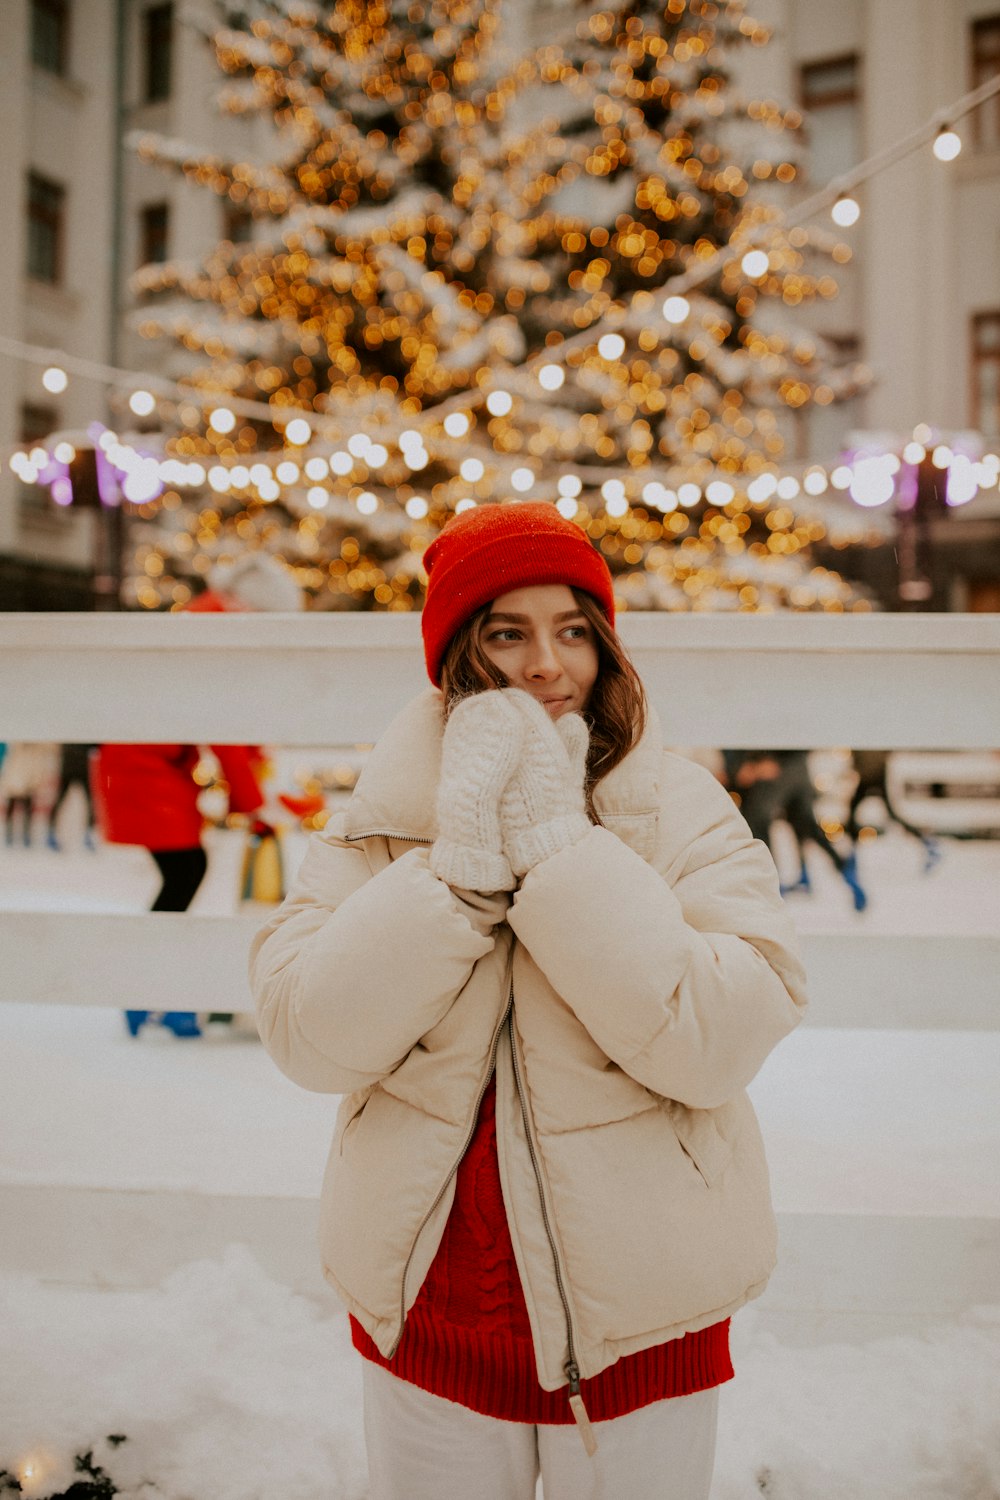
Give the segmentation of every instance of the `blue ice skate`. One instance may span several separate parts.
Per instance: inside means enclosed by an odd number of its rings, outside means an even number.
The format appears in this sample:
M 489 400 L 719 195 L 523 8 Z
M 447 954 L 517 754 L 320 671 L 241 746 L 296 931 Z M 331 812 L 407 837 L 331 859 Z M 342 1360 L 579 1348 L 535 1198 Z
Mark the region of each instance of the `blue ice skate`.
M 156 1022 L 166 1030 L 172 1031 L 174 1035 L 181 1038 L 198 1037 L 202 1034 L 195 1013 L 167 1012 L 155 1017 Z M 126 1023 L 131 1036 L 135 1037 L 154 1013 L 147 1010 L 126 1010 L 125 1015 Z
M 845 861 L 841 874 L 851 891 L 855 911 L 859 913 L 864 911 L 868 902 L 867 896 L 858 879 L 856 856 L 852 854 Z
M 811 894 L 811 881 L 806 864 L 802 860 L 798 879 L 791 884 L 778 886 L 780 893 L 783 897 L 793 893 Z

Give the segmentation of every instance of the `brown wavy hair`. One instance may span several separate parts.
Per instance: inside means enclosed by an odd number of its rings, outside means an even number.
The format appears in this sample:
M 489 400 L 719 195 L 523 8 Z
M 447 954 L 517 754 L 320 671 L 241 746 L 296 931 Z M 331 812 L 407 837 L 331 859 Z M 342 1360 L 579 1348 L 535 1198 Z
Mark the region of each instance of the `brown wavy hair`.
M 646 697 L 641 681 L 620 640 L 595 598 L 583 590 L 572 588 L 574 599 L 593 630 L 598 653 L 598 672 L 584 716 L 591 734 L 587 763 L 587 801 L 593 814 L 592 795 L 595 787 L 629 752 L 640 739 L 646 724 Z M 485 653 L 481 644 L 482 627 L 493 606 L 491 601 L 464 622 L 449 642 L 439 673 L 447 712 L 459 700 L 474 693 L 509 687 L 507 678 Z

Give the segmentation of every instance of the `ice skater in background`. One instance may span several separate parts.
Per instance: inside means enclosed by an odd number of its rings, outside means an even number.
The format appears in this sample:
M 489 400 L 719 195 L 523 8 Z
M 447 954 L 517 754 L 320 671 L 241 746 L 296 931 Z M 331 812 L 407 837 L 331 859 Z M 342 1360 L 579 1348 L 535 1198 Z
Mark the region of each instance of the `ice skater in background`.
M 13 847 L 17 814 L 21 814 L 21 840 L 23 847 L 30 848 L 32 843 L 32 821 L 42 796 L 55 780 L 58 763 L 58 753 L 56 745 L 46 742 L 15 742 L 8 745 L 0 767 L 0 804 L 4 808 L 5 842 L 8 847 Z
M 796 839 L 800 868 L 797 880 L 782 888 L 783 895 L 796 891 L 810 892 L 811 884 L 805 857 L 805 847 L 812 842 L 827 855 L 850 890 L 856 912 L 865 911 L 868 898 L 858 878 L 856 851 L 853 845 L 848 855 L 842 854 L 830 840 L 815 816 L 815 790 L 808 768 L 807 752 L 800 750 L 728 750 L 723 752 L 728 786 L 739 794 L 741 811 L 755 836 L 770 847 L 772 824 L 780 818 L 788 823 Z
M 61 849 L 56 832 L 58 814 L 66 797 L 73 786 L 80 785 L 86 798 L 87 820 L 84 835 L 84 844 L 87 849 L 94 851 L 93 829 L 95 821 L 95 810 L 91 782 L 91 753 L 97 751 L 98 746 L 82 743 L 68 743 L 60 746 L 59 780 L 55 798 L 49 811 L 47 841 L 48 847 L 57 852 Z
M 192 775 L 201 755 L 193 744 L 104 744 L 98 755 L 96 779 L 103 835 L 108 843 L 135 844 L 148 848 L 163 881 L 151 910 L 181 912 L 189 907 L 207 871 L 207 856 L 202 843 L 203 817 L 197 804 L 200 790 Z M 188 611 L 213 613 L 251 610 L 294 611 L 303 608 L 303 596 L 288 571 L 264 553 L 252 553 L 235 564 L 212 571 L 209 589 L 187 605 Z M 211 745 L 228 786 L 229 811 L 258 815 L 266 800 L 259 779 L 262 756 L 256 747 Z M 170 1010 L 155 1017 L 162 1026 L 185 1038 L 201 1035 L 196 1013 Z M 135 1036 L 152 1014 L 149 1010 L 131 1009 L 124 1012 L 130 1033 Z M 257 816 L 252 823 L 253 833 L 271 833 L 271 826 Z
M 924 852 L 923 874 L 928 874 L 936 867 L 942 857 L 940 843 L 937 838 L 909 823 L 894 811 L 887 793 L 886 772 L 890 752 L 883 750 L 855 750 L 850 753 L 858 781 L 851 798 L 845 828 L 849 837 L 856 841 L 860 832 L 857 814 L 859 806 L 867 797 L 874 796 L 882 801 L 889 819 L 921 842 Z

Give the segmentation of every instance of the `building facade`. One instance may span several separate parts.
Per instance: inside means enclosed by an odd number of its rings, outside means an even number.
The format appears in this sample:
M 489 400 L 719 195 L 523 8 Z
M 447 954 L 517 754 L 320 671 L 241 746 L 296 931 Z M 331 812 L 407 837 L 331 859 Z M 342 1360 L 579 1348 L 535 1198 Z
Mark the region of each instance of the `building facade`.
M 927 145 L 880 171 L 857 191 L 861 219 L 842 236 L 854 249 L 853 261 L 839 272 L 840 296 L 809 311 L 809 322 L 849 358 L 859 358 L 870 371 L 871 385 L 849 405 L 809 413 L 803 425 L 803 457 L 829 461 L 839 446 L 850 448 L 867 440 L 903 441 L 922 423 L 946 437 L 967 432 L 970 444 L 996 453 L 1000 428 L 1000 96 L 996 95 L 954 123 L 963 145 L 956 160 L 940 162 Z M 1000 72 L 1000 5 L 990 0 L 848 0 L 761 0 L 752 10 L 774 30 L 771 44 L 751 55 L 744 83 L 766 95 L 793 100 L 803 111 L 806 155 L 798 191 L 807 196 L 926 124 L 947 106 Z M 929 531 L 934 608 L 1000 610 L 1000 497 L 994 488 L 957 512 L 931 519 Z
M 2 201 L 20 208 L 0 216 L 0 256 L 9 273 L 0 287 L 0 336 L 99 364 L 171 373 L 172 351 L 145 342 L 132 330 L 130 278 L 142 264 L 174 257 L 199 257 L 229 229 L 222 204 L 183 178 L 141 163 L 126 142 L 131 133 L 149 130 L 222 152 L 257 153 L 271 143 L 256 139 L 257 122 L 220 117 L 213 99 L 220 80 L 196 8 L 155 0 L 6 0 L 0 43 L 0 117 L 5 145 L 0 161 Z M 52 506 L 44 490 L 21 483 L 3 460 L 13 446 L 55 432 L 81 432 L 93 421 L 135 423 L 109 396 L 105 385 L 75 373 L 64 392 L 49 392 L 43 382 L 46 365 L 10 355 L 0 345 L 0 609 L 87 609 L 92 603 L 94 578 L 107 551 L 100 514 Z
M 6 0 L 0 50 L 0 117 L 5 145 L 0 170 L 4 201 L 20 209 L 0 217 L 0 251 L 9 273 L 0 288 L 0 337 L 101 363 L 177 375 L 179 352 L 143 341 L 130 325 L 130 277 L 144 262 L 201 256 L 224 235 L 242 232 L 212 192 L 139 161 L 125 140 L 145 129 L 228 155 L 258 158 L 274 148 L 261 121 L 219 114 L 215 101 L 219 78 L 197 8 L 156 0 Z M 792 437 L 789 459 L 832 462 L 841 450 L 868 437 L 905 438 L 922 422 L 946 434 L 970 432 L 996 452 L 1000 434 L 1000 98 L 994 97 L 956 125 L 964 144 L 957 160 L 943 164 L 926 147 L 888 167 L 858 190 L 862 219 L 840 235 L 854 250 L 836 299 L 803 309 L 801 322 L 827 339 L 834 358 L 868 367 L 872 382 L 854 401 L 804 414 Z M 748 94 L 798 105 L 806 117 L 798 192 L 804 197 L 924 124 L 935 112 L 1000 71 L 1000 0 L 758 0 L 753 13 L 774 32 L 768 47 L 746 49 L 735 84 Z M 87 608 L 100 540 L 96 515 L 60 510 L 0 465 L 0 608 Z M 935 607 L 1000 610 L 1000 495 L 995 491 L 934 522 Z M 63 393 L 45 390 L 44 366 L 0 348 L 0 458 L 24 440 L 121 418 L 99 383 L 75 377 Z M 523 26 L 541 40 L 563 11 L 563 0 L 529 7 Z

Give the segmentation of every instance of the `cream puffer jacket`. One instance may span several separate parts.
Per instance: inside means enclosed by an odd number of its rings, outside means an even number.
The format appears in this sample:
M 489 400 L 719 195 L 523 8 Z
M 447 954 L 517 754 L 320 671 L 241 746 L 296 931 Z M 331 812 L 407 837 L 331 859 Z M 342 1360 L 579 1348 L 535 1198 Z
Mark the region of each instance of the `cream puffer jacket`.
M 292 891 L 252 945 L 251 974 L 262 1041 L 283 1072 L 306 1089 L 343 1093 L 322 1193 L 321 1234 L 325 1275 L 388 1358 L 437 1250 L 453 1199 L 455 1177 L 496 1062 L 498 1166 L 543 1389 L 553 1390 L 593 1376 L 620 1357 L 719 1321 L 762 1291 L 775 1262 L 776 1234 L 762 1140 L 745 1087 L 805 1009 L 804 977 L 768 850 L 753 839 L 728 795 L 704 768 L 663 750 L 654 716 L 640 743 L 598 786 L 594 803 L 603 825 L 528 872 L 503 920 L 484 935 L 456 895 L 428 869 L 443 726 L 441 694 L 429 688 L 398 717 L 371 755 L 345 814 L 314 836 Z

